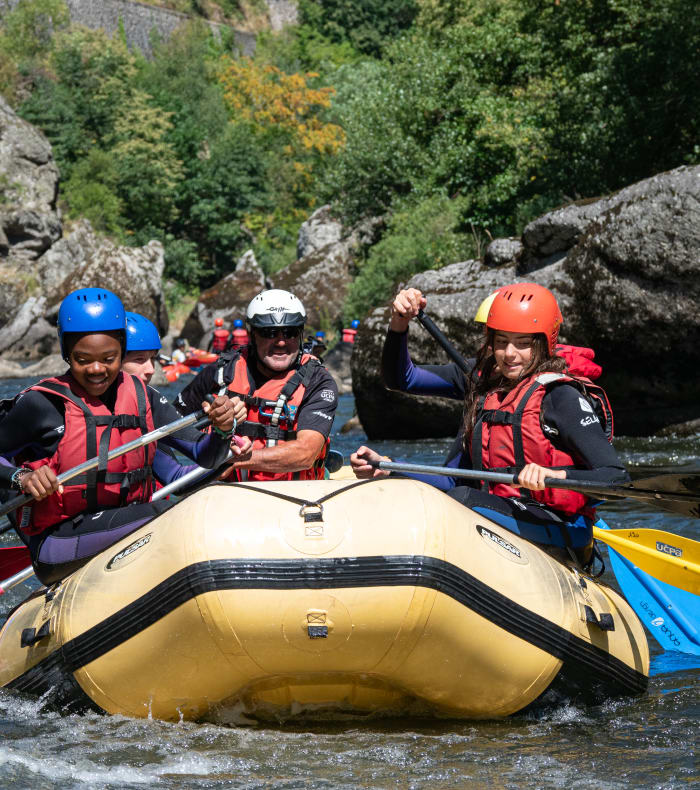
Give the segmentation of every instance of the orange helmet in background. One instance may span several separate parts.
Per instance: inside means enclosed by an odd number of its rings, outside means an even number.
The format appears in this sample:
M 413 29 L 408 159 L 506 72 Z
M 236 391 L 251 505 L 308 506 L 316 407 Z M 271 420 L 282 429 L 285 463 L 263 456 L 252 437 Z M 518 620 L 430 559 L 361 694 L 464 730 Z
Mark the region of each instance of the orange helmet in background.
M 562 315 L 553 293 L 546 288 L 534 283 L 518 283 L 501 289 L 495 296 L 489 311 L 486 324 L 489 329 L 528 334 L 542 333 L 546 337 L 549 354 L 552 356 L 562 321 Z
M 216 327 L 222 327 L 224 323 L 223 318 L 219 317 L 215 319 L 214 323 Z

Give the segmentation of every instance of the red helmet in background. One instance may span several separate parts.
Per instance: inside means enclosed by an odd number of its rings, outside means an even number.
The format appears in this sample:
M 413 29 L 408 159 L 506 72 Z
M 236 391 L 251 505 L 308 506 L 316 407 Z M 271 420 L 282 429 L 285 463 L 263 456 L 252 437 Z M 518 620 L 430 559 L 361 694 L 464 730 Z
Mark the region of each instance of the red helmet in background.
M 553 354 L 562 320 L 562 315 L 554 295 L 546 288 L 534 283 L 519 283 L 501 288 L 496 294 L 489 311 L 486 324 L 489 329 L 528 334 L 542 333 L 546 337 L 549 355 Z
M 223 318 L 219 317 L 215 319 L 214 323 L 216 327 L 222 327 L 224 323 Z

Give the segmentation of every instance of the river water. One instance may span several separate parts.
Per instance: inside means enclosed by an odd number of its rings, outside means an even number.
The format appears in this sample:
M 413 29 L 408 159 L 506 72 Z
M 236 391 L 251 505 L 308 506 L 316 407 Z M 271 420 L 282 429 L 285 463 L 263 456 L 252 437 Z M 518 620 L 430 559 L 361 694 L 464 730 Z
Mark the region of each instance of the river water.
M 44 709 L 41 703 L 0 690 L 0 788 L 125 788 L 151 785 L 160 788 L 461 788 L 682 788 L 699 785 L 698 733 L 700 710 L 700 658 L 662 651 L 650 637 L 652 661 L 649 692 L 641 698 L 609 700 L 595 708 L 571 703 L 501 721 L 479 722 L 440 721 L 425 719 L 350 719 L 317 723 L 227 725 L 158 722 L 92 714 L 64 716 Z M 700 471 L 700 435 L 688 438 L 618 439 L 615 445 L 636 476 L 683 470 Z M 600 508 L 610 527 L 650 527 L 678 533 L 700 541 L 700 523 L 627 500 Z M 372 445 L 385 454 L 423 463 L 441 463 L 450 441 L 437 440 L 425 442 L 382 442 Z M 347 455 L 366 439 L 360 432 L 340 434 L 339 429 L 353 413 L 352 397 L 343 396 L 336 421 L 333 446 Z M 0 619 L 37 584 L 28 582 L 0 598 Z M 0 398 L 11 396 L 30 381 L 0 381 Z M 16 544 L 11 535 L 3 536 L 2 545 Z M 172 398 L 178 386 L 161 388 Z M 616 584 L 608 571 L 604 580 Z

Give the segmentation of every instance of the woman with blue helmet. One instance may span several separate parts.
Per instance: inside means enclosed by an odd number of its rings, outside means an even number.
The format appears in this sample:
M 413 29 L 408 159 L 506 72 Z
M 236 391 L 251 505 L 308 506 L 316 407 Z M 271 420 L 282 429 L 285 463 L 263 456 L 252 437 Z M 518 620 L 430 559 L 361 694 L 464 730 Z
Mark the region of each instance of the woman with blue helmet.
M 122 371 L 138 377 L 148 385 L 155 371 L 155 366 L 159 352 L 162 346 L 160 337 L 156 326 L 147 318 L 140 314 L 126 311 L 126 351 L 122 363 Z
M 159 351 L 162 346 L 160 336 L 154 324 L 143 315 L 126 311 L 126 351 L 122 365 L 122 371 L 138 377 L 148 386 L 155 371 L 155 365 Z M 196 468 L 197 464 L 186 466 L 178 462 L 170 448 L 162 446 L 159 442 L 152 465 L 154 477 L 160 485 L 168 485 Z M 239 416 L 243 413 L 239 408 Z
M 13 459 L 13 465 L 0 467 L 0 485 L 31 495 L 35 501 L 15 513 L 15 527 L 28 546 L 37 576 L 45 584 L 53 583 L 77 569 L 92 557 L 166 509 L 169 503 L 151 502 L 154 449 L 150 444 L 107 462 L 107 452 L 177 419 L 179 415 L 156 391 L 146 387 L 140 379 L 120 371 L 126 343 L 126 316 L 119 297 L 104 289 L 84 288 L 69 294 L 59 306 L 58 329 L 61 352 L 70 368 L 64 375 L 40 381 L 20 394 L 4 419 L 0 440 L 0 455 Z M 162 440 L 193 458 L 199 465 L 215 468 L 227 457 L 236 404 L 221 396 L 210 405 L 204 404 L 218 433 L 204 434 L 182 432 Z M 98 454 L 102 459 L 98 467 L 64 485 L 58 485 L 57 476 Z

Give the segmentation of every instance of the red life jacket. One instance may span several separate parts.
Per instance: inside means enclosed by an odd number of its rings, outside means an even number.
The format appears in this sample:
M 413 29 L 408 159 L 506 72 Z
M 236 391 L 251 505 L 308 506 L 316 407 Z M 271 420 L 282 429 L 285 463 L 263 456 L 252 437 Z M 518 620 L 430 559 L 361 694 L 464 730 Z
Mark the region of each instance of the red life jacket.
M 17 523 L 26 535 L 38 534 L 49 527 L 76 516 L 84 511 L 95 513 L 105 509 L 120 507 L 130 503 L 150 501 L 152 489 L 152 463 L 155 452 L 155 443 L 132 451 L 106 463 L 107 453 L 155 429 L 145 384 L 137 377 L 120 373 L 117 382 L 117 393 L 113 412 L 98 398 L 88 395 L 69 374 L 41 381 L 28 389 L 60 396 L 65 402 L 65 416 L 63 436 L 51 458 L 23 462 L 23 466 L 34 469 L 47 464 L 57 475 L 99 455 L 101 460 L 98 466 L 65 484 L 63 494 L 56 493 L 40 501 L 35 501 L 17 511 Z
M 516 474 L 528 463 L 534 463 L 544 467 L 570 470 L 577 468 L 574 457 L 555 447 L 544 432 L 541 407 L 543 398 L 551 387 L 566 383 L 577 387 L 590 406 L 590 419 L 600 422 L 610 442 L 612 438 L 613 428 L 612 410 L 604 390 L 586 379 L 555 373 L 547 373 L 528 377 L 509 392 L 490 391 L 482 400 L 471 437 L 471 449 L 474 468 L 478 469 Z M 484 485 L 493 494 L 504 497 L 529 498 L 569 515 L 583 515 L 594 519 L 595 511 L 587 497 L 580 493 L 561 489 L 529 490 L 524 492 L 516 486 L 499 483 Z
M 253 450 L 296 439 L 297 413 L 305 392 L 307 383 L 321 363 L 312 355 L 302 354 L 299 365 L 292 368 L 282 376 L 266 380 L 259 388 L 255 389 L 247 364 L 247 347 L 219 365 L 217 372 L 218 394 L 226 393 L 231 397 L 236 395 L 243 400 L 248 408 L 247 418 L 237 432 L 253 439 Z M 248 472 L 248 480 L 298 480 L 323 479 L 325 466 L 330 440 L 326 438 L 322 451 L 311 468 L 291 473 L 276 473 L 254 470 Z
M 246 329 L 242 328 L 237 328 L 232 331 L 229 348 L 236 350 L 249 344 L 249 335 Z
M 602 373 L 602 368 L 594 361 L 595 353 L 591 348 L 560 344 L 555 345 L 555 355 L 563 358 L 567 363 L 568 369 L 568 373 L 573 376 L 581 376 L 593 381 L 599 378 Z
M 229 340 L 230 334 L 228 330 L 219 328 L 214 330 L 212 342 L 212 351 L 219 353 L 223 352 L 226 348 Z
M 355 343 L 355 338 L 357 334 L 357 330 L 350 328 L 342 328 L 342 334 L 341 338 L 342 342 L 351 343 Z

